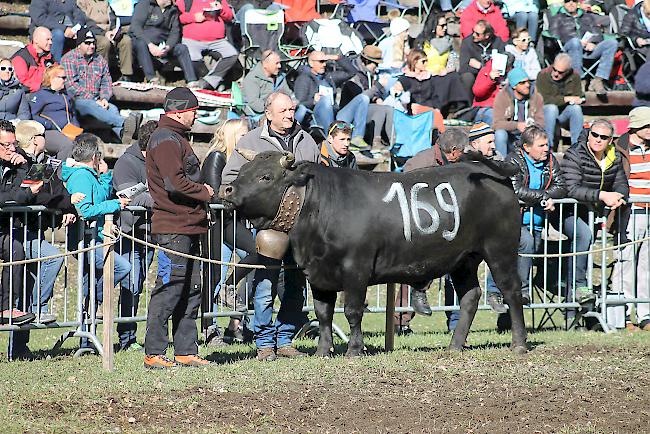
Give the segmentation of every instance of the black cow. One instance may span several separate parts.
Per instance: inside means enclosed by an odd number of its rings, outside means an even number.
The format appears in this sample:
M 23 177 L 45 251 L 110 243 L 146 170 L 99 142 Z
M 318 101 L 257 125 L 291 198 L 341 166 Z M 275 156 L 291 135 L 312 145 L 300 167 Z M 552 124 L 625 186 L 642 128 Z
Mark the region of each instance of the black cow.
M 332 346 L 332 320 L 337 292 L 345 291 L 345 314 L 352 330 L 346 355 L 359 355 L 364 348 L 361 326 L 367 287 L 375 284 L 397 282 L 415 284 L 450 273 L 460 301 L 460 319 L 451 340 L 450 349 L 461 350 L 476 312 L 481 293 L 477 273 L 480 262 L 486 260 L 510 310 L 512 325 L 512 348 L 518 352 L 526 352 L 526 336 L 517 266 L 520 219 L 520 209 L 509 178 L 515 170 L 509 163 L 495 162 L 474 155 L 475 161 L 418 170 L 403 174 L 371 172 L 329 168 L 305 161 L 293 166 L 291 154 L 267 151 L 257 155 L 242 167 L 238 177 L 228 186 L 222 186 L 220 196 L 227 207 L 235 208 L 259 229 L 268 229 L 276 216 L 287 189 L 304 186 L 304 200 L 298 216 L 288 234 L 296 262 L 304 271 L 312 287 L 316 314 L 320 324 L 320 336 L 317 355 L 327 356 Z

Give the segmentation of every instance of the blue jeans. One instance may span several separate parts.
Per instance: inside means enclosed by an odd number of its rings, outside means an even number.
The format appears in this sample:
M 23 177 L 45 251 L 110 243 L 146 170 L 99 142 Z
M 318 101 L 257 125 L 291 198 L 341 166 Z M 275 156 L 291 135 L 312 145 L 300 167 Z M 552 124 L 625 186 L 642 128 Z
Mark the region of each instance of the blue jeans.
M 569 216 L 564 219 L 564 233 L 568 236 L 570 241 L 567 247 L 572 253 L 574 250 L 574 238 L 575 240 L 575 252 L 581 252 L 588 251 L 591 245 L 592 238 L 589 226 L 580 217 Z M 575 288 L 587 287 L 587 270 L 589 255 L 581 255 L 575 257 Z M 570 256 L 566 258 L 565 265 L 567 272 L 567 288 L 573 288 L 573 263 L 574 257 Z
M 583 115 L 581 106 L 577 105 L 566 105 L 560 114 L 558 106 L 551 104 L 545 104 L 543 109 L 545 121 L 545 129 L 547 133 L 549 142 L 549 148 L 553 150 L 554 144 L 554 136 L 556 123 L 565 124 L 568 122 L 570 130 L 571 144 L 575 144 L 576 143 L 583 128 Z
M 95 252 L 94 264 L 95 270 L 96 303 L 103 303 L 103 271 L 104 259 L 103 248 L 98 248 Z M 127 277 L 131 269 L 131 265 L 129 261 L 118 254 L 114 254 L 114 284 L 116 285 Z M 88 269 L 84 266 L 83 285 L 83 289 L 84 297 L 88 297 L 89 279 L 90 274 Z M 91 256 L 90 251 L 85 253 L 86 257 L 86 265 L 90 265 Z M 95 244 L 100 244 L 104 241 L 97 239 Z
M 51 31 L 52 37 L 51 53 L 55 62 L 60 63 L 62 57 L 66 39 L 64 35 L 64 31 L 59 29 L 55 29 Z
M 130 317 L 137 316 L 139 297 L 142 292 L 148 269 L 153 261 L 154 249 L 145 249 L 143 245 L 135 244 L 129 240 L 123 239 L 122 244 L 119 249 L 119 255 L 131 265 L 131 269 L 121 283 L 120 298 L 120 317 Z M 125 348 L 136 341 L 137 323 L 118 323 L 117 328 L 121 348 Z
M 536 43 L 538 26 L 539 17 L 538 12 L 518 12 L 514 14 L 514 19 L 517 28 L 523 27 L 528 29 L 529 34 L 533 43 Z
M 450 275 L 444 276 L 445 306 L 455 306 L 455 292 L 452 280 Z M 447 327 L 450 332 L 454 331 L 460 317 L 460 310 L 454 311 L 445 311 L 447 318 Z
M 228 265 L 221 265 L 220 277 L 220 281 L 216 284 L 214 292 L 215 299 L 220 292 L 224 285 L 224 283 L 228 274 Z M 229 262 L 232 257 L 233 251 L 229 246 L 222 242 L 221 249 L 221 260 L 225 262 Z M 240 259 L 245 258 L 248 254 L 247 252 L 241 249 L 236 249 L 236 252 Z M 213 312 L 217 312 L 219 308 L 219 303 L 215 302 L 213 304 Z M 216 325 L 217 323 L 217 317 L 214 317 L 213 324 Z
M 304 275 L 298 270 L 284 270 L 284 279 L 285 287 L 282 295 L 280 307 L 274 323 L 272 319 L 274 301 L 280 273 L 280 269 L 256 269 L 253 280 L 253 287 L 255 288 L 254 305 L 255 314 L 253 324 L 253 328 L 255 335 L 255 342 L 258 349 L 265 348 L 278 348 L 290 345 L 293 338 L 299 329 L 306 321 L 306 316 L 302 311 L 304 301 L 305 281 Z M 269 258 L 260 255 L 260 264 L 268 266 L 280 266 L 282 261 Z M 286 265 L 293 266 L 295 263 L 289 251 L 283 260 Z
M 528 226 L 521 226 L 520 231 L 520 239 L 518 253 L 532 254 L 538 251 L 541 245 L 541 231 L 535 231 L 531 234 Z M 517 265 L 519 277 L 522 283 L 521 291 L 523 295 L 528 296 L 529 290 L 529 273 L 532 266 L 532 258 L 519 256 Z M 487 285 L 486 289 L 488 294 L 500 294 L 500 292 L 490 272 L 489 271 L 487 278 Z
M 496 149 L 501 155 L 505 156 L 515 148 L 515 142 L 520 138 L 521 134 L 518 130 L 510 131 L 505 130 L 501 129 L 495 131 L 495 145 Z
M 99 106 L 95 100 L 76 98 L 75 101 L 75 108 L 79 115 L 84 116 L 90 116 L 110 126 L 117 137 L 121 139 L 121 135 L 124 123 L 124 118 L 119 113 L 119 109 L 114 105 L 109 103 L 107 110 Z
M 336 115 L 336 119 L 347 122 L 352 123 L 354 127 L 351 137 L 363 137 L 365 133 L 368 109 L 370 101 L 366 95 L 360 94 L 353 98 L 347 105 L 340 109 Z M 334 120 L 334 108 L 328 98 L 321 98 L 315 105 L 313 112 L 316 123 L 326 131 L 329 126 Z
M 453 9 L 452 2 L 451 0 L 440 0 L 440 7 L 443 12 L 451 11 Z
M 583 59 L 600 60 L 595 76 L 605 80 L 609 79 L 612 69 L 616 52 L 618 48 L 618 44 L 616 40 L 605 40 L 598 43 L 592 52 L 587 52 L 583 49 L 580 38 L 571 38 L 564 46 L 564 50 L 571 56 L 572 62 L 572 68 L 583 77 L 586 75 L 583 72 Z
M 492 126 L 493 122 L 493 111 L 492 107 L 481 107 L 477 112 L 475 118 L 475 123 L 482 122 L 484 122 L 491 126 Z

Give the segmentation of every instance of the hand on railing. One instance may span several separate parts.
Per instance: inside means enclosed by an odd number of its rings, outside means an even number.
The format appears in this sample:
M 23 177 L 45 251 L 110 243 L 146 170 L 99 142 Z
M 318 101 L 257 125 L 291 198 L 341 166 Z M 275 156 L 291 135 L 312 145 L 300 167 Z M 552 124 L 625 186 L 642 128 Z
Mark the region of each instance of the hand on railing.
M 123 210 L 131 201 L 131 199 L 129 198 L 118 198 L 118 200 L 120 203 L 120 208 Z
M 79 203 L 85 198 L 85 194 L 81 193 L 73 193 L 71 196 L 71 202 L 74 206 L 75 205 Z
M 75 222 L 76 221 L 76 217 L 75 215 L 70 213 L 71 214 L 64 214 L 62 217 L 62 226 L 64 227 L 69 225 Z
M 37 194 L 40 191 L 44 184 L 43 181 L 39 181 L 39 182 L 32 184 L 29 187 L 33 194 Z
M 617 208 L 620 206 L 625 204 L 622 193 L 614 192 L 601 191 L 599 194 L 599 199 L 607 206 L 611 208 L 612 210 Z
M 545 200 L 540 204 L 544 207 L 544 211 L 551 212 L 555 210 L 555 205 L 552 198 L 549 198 Z

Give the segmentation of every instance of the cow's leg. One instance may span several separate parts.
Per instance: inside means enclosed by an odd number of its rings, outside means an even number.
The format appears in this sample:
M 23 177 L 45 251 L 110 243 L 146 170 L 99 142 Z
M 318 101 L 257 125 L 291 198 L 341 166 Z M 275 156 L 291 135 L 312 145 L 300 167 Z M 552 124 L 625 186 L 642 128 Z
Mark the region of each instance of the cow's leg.
M 460 303 L 460 317 L 453 334 L 449 349 L 456 351 L 461 351 L 465 343 L 472 323 L 476 313 L 481 295 L 481 289 L 479 285 L 477 274 L 478 266 L 481 261 L 476 258 L 470 257 L 465 259 L 458 269 L 451 273 L 451 279 L 458 296 Z
M 361 287 L 345 288 L 345 306 L 344 311 L 350 327 L 350 338 L 346 355 L 348 357 L 359 356 L 362 354 L 364 346 L 361 328 L 361 324 L 365 306 L 365 299 L 367 289 L 365 285 Z
M 337 292 L 323 291 L 319 290 L 312 286 L 312 291 L 314 299 L 314 305 L 316 316 L 319 322 L 319 330 L 320 334 L 316 356 L 325 357 L 329 356 L 333 346 L 332 325 L 333 317 L 337 296 Z

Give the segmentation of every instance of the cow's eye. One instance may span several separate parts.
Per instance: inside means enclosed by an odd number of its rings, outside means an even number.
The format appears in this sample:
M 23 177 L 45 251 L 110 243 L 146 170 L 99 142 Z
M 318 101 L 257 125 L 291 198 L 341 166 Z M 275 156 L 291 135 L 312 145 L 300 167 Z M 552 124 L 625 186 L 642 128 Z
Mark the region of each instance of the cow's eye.
M 260 176 L 260 181 L 263 182 L 270 182 L 271 180 L 271 176 L 267 174 Z

